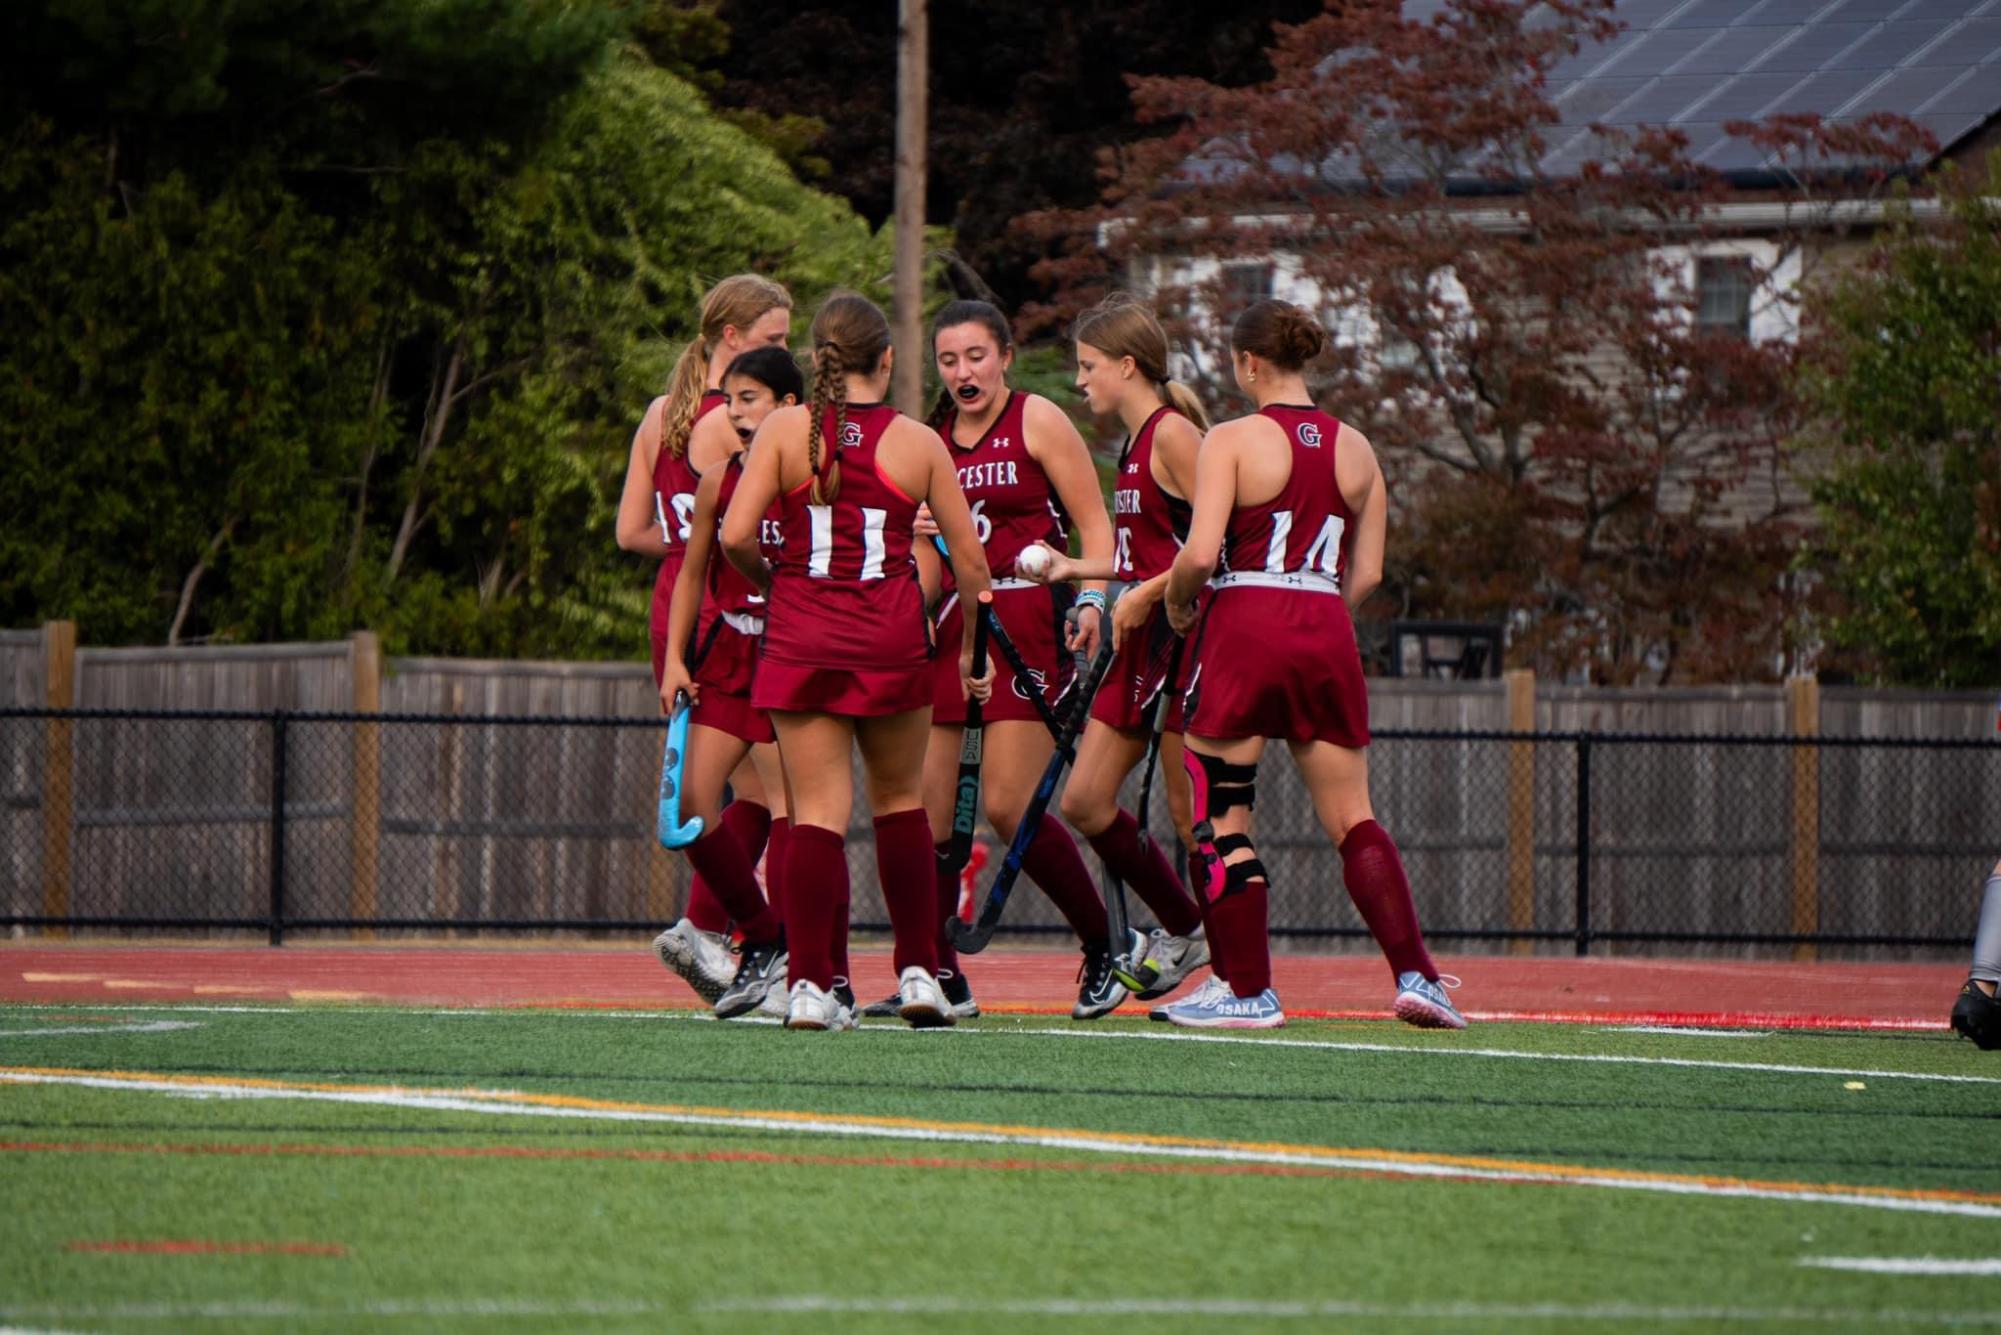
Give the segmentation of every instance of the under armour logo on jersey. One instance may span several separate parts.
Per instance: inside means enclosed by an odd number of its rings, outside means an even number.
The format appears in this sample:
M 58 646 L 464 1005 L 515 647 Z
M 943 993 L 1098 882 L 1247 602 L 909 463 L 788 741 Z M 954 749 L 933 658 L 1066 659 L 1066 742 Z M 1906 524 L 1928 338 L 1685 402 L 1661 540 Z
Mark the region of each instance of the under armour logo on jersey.
M 1297 436 L 1302 445 L 1309 447 L 1318 447 L 1321 443 L 1321 434 L 1317 425 L 1310 422 L 1300 423 L 1297 429 Z
M 1139 471 L 1139 463 L 1135 461 L 1128 464 L 1125 471 L 1129 474 L 1137 474 Z
M 1031 678 L 1038 693 L 1047 694 L 1047 683 L 1045 674 L 1042 670 L 1032 668 L 1027 670 L 1027 676 Z M 1014 693 L 1023 700 L 1029 700 L 1033 698 L 1023 686 L 1020 675 L 1016 673 L 1011 682 Z
M 991 440 L 992 447 L 996 449 L 1005 449 L 1009 447 L 1011 443 L 1011 438 L 1007 437 L 996 437 Z
M 840 434 L 840 444 L 842 448 L 857 448 L 861 445 L 863 438 L 863 432 L 859 424 L 849 422 L 843 424 Z

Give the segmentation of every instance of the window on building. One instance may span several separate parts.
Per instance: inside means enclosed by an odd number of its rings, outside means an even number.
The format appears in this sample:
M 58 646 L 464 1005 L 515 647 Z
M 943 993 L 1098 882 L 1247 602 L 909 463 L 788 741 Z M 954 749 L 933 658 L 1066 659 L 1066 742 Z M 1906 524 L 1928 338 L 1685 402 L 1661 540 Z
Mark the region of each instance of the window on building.
M 1698 256 L 1696 262 L 1697 325 L 1707 330 L 1730 333 L 1748 339 L 1755 282 L 1751 261 L 1742 256 Z
M 1274 272 L 1272 264 L 1261 262 L 1233 262 L 1222 265 L 1227 318 L 1231 318 L 1253 303 L 1270 298 L 1274 295 Z

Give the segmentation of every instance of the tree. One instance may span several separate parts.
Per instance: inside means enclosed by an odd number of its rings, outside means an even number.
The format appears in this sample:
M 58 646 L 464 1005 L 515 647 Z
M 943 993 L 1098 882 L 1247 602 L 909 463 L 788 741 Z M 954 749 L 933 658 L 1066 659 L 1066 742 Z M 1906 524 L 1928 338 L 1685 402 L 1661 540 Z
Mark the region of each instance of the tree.
M 712 115 L 689 86 L 620 39 L 623 5 L 516 0 L 249 0 L 197 10 L 153 0 L 122 6 L 39 0 L 0 17 L 23 42 L 0 55 L 15 79 L 0 90 L 21 124 L 0 155 L 0 480 L 11 506 L 0 544 L 0 615 L 10 624 L 71 616 L 93 643 L 317 638 L 373 626 L 394 652 L 643 655 L 647 572 L 614 545 L 611 523 L 634 421 L 659 388 L 710 281 L 750 267 L 786 280 L 803 306 L 832 284 L 879 285 L 888 246 L 838 200 L 802 188 L 767 149 Z
M 1615 682 L 1772 677 L 1787 651 L 1784 567 L 1799 533 L 1802 506 L 1783 478 L 1781 443 L 1796 423 L 1789 338 L 1756 340 L 1699 322 L 1689 247 L 1714 235 L 1709 212 L 1724 184 L 1689 161 L 1679 133 L 1600 131 L 1594 152 L 1565 170 L 1546 165 L 1558 113 L 1545 92 L 1548 71 L 1580 45 L 1618 31 L 1610 0 L 1457 0 L 1427 20 L 1405 19 L 1397 6 L 1349 6 L 1279 30 L 1269 81 L 1238 89 L 1190 78 L 1135 80 L 1140 114 L 1174 131 L 1137 147 L 1102 211 L 1042 220 L 1073 238 L 1070 254 L 1042 271 L 1078 297 L 1112 279 L 1106 260 L 1159 275 L 1216 394 L 1227 394 L 1225 329 L 1204 313 L 1243 305 L 1241 261 L 1283 262 L 1300 290 L 1313 293 L 1336 338 L 1321 366 L 1322 400 L 1369 435 L 1382 457 L 1396 507 L 1385 608 L 1403 616 L 1508 622 L 1513 661 L 1544 673 Z M 1849 128 L 1791 125 L 1803 177 L 1840 136 L 1849 178 L 1877 179 L 1880 164 L 1905 160 L 1894 126 L 1849 144 Z M 1780 287 L 1773 265 L 1748 265 L 1746 280 L 1761 292 Z M 1227 261 L 1211 278 L 1188 260 L 1199 254 Z
M 1886 684 L 1934 687 L 1991 687 L 2001 658 L 2001 318 L 2001 208 L 1974 183 L 1949 170 L 1938 183 L 1943 212 L 1936 222 L 1923 220 L 1905 200 L 1864 261 L 1820 294 L 1814 308 L 1826 334 L 1802 379 L 1816 418 L 1800 444 L 1816 477 L 1812 490 L 1822 524 L 1804 565 L 1825 578 L 1831 599 L 1827 638 Z M 1988 159 L 1987 180 L 2001 179 L 2001 153 Z

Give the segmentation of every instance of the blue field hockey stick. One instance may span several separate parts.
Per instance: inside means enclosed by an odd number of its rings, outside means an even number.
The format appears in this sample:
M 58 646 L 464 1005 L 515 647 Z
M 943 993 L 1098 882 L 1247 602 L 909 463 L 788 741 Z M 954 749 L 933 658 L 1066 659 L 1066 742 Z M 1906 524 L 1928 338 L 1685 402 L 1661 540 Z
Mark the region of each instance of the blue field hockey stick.
M 669 849 L 685 848 L 701 836 L 705 825 L 699 816 L 683 823 L 680 811 L 689 724 L 689 700 L 686 691 L 677 691 L 669 723 L 666 746 L 663 755 L 658 815 L 657 838 L 662 846 Z

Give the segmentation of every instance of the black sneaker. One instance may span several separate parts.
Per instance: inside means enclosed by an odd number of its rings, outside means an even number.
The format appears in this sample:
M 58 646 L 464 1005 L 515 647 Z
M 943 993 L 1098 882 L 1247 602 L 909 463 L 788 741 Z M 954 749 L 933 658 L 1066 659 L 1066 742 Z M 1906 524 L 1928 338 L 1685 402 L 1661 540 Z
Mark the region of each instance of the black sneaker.
M 938 981 L 955 1019 L 969 1019 L 978 1017 L 981 1012 L 971 990 L 969 981 L 959 972 L 941 969 L 937 975 Z
M 1984 1051 L 2001 1048 L 2001 1000 L 1987 995 L 1970 977 L 1963 986 L 1950 1014 L 1951 1027 Z
M 719 1019 L 730 1019 L 759 1007 L 773 987 L 784 988 L 789 955 L 783 935 L 772 941 L 755 945 L 745 942 L 734 979 L 717 999 L 713 1011 Z
M 1091 1020 L 1103 1017 L 1117 1008 L 1130 994 L 1129 990 L 1114 974 L 1112 957 L 1108 941 L 1086 944 L 1079 976 L 1081 984 L 1078 1000 L 1072 1011 L 1073 1020 Z M 1138 932 L 1131 935 L 1138 939 Z
M 903 1001 L 900 989 L 887 997 L 863 1007 L 856 1013 L 863 1018 L 900 1018 Z

